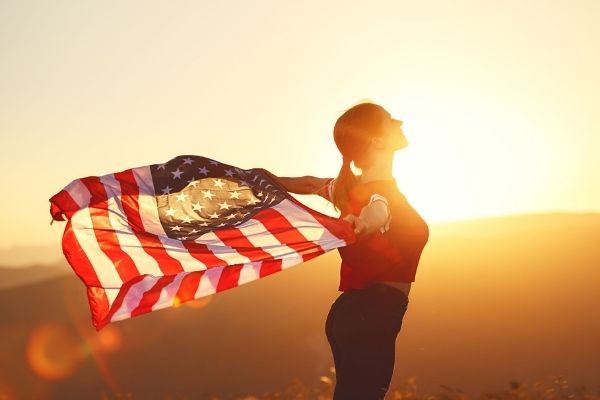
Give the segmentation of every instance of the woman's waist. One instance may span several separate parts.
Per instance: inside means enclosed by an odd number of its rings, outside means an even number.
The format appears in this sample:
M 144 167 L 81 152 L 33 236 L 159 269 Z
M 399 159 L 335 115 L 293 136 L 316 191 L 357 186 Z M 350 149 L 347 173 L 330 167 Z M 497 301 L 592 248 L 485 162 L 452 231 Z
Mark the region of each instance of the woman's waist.
M 379 284 L 383 284 L 394 288 L 401 291 L 408 297 L 410 290 L 412 282 L 407 282 L 387 281 L 377 281 L 373 283 Z

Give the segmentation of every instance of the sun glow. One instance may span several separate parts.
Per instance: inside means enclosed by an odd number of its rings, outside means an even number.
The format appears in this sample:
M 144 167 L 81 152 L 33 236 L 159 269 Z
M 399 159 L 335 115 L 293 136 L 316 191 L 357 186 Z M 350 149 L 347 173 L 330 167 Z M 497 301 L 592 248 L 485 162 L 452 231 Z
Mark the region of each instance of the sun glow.
M 388 108 L 394 117 L 403 120 L 403 131 L 409 143 L 407 147 L 397 151 L 394 159 L 393 172 L 400 190 L 417 211 L 428 221 L 438 222 L 489 216 L 520 211 L 527 205 L 522 197 L 530 185 L 552 184 L 546 178 L 534 175 L 527 166 L 531 164 L 533 154 L 539 161 L 546 161 L 558 152 L 557 147 L 543 136 L 543 125 L 516 106 L 504 103 L 490 95 L 463 92 L 459 104 L 456 99 L 444 98 L 438 92 L 437 97 L 413 94 L 415 101 L 409 105 L 395 105 L 393 100 L 382 99 L 381 104 L 391 104 Z M 535 199 L 527 199 L 533 207 Z

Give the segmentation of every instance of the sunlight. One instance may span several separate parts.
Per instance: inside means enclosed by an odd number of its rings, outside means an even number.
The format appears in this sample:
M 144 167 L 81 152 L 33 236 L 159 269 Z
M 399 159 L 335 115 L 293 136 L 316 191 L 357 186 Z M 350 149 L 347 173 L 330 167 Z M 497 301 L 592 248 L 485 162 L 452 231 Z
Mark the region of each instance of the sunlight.
M 428 95 L 425 88 L 419 95 L 413 94 L 414 100 L 409 106 L 394 105 L 393 97 L 380 103 L 391 104 L 388 108 L 394 117 L 403 120 L 403 130 L 409 143 L 407 147 L 398 151 L 394 159 L 393 172 L 400 190 L 417 211 L 429 222 L 441 222 L 511 213 L 523 208 L 525 196 L 533 184 L 549 183 L 542 178 L 534 176 L 525 166 L 531 163 L 532 154 L 544 153 L 546 159 L 559 151 L 551 142 L 545 139 L 543 129 L 527 111 L 506 103 L 487 94 L 463 90 L 459 99 L 446 95 Z

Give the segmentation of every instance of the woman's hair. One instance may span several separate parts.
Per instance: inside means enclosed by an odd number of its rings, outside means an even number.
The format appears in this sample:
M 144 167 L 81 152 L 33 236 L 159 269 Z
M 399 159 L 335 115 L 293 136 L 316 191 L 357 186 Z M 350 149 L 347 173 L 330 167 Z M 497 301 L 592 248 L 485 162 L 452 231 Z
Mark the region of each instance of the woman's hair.
M 342 165 L 334 185 L 332 195 L 332 203 L 337 210 L 344 209 L 348 202 L 350 191 L 358 182 L 358 178 L 352 171 L 349 163 L 354 162 L 355 166 L 361 169 L 368 167 L 369 160 L 365 159 L 365 151 L 371 138 L 383 135 L 384 124 L 391 118 L 391 114 L 381 106 L 371 102 L 361 102 L 346 110 L 337 120 L 334 127 L 334 141 L 342 156 Z

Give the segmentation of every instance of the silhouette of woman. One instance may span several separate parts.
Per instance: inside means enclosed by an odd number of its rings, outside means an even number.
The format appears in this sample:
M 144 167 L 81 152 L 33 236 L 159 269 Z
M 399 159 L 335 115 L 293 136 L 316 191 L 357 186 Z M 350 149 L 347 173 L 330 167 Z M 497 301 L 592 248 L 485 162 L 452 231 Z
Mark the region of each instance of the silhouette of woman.
M 352 223 L 358 240 L 350 245 L 338 248 L 342 260 L 340 274 L 339 295 L 332 304 L 325 323 L 325 332 L 332 350 L 336 374 L 336 383 L 333 400 L 370 400 L 383 399 L 388 390 L 395 364 L 395 344 L 409 301 L 408 295 L 415 276 L 421 254 L 429 236 L 428 226 L 399 190 L 392 174 L 392 163 L 395 152 L 409 145 L 401 129 L 402 121 L 395 119 L 381 106 L 370 102 L 362 102 L 348 109 L 338 119 L 334 127 L 334 139 L 343 159 L 338 176 L 334 178 L 300 177 L 278 177 L 266 171 L 289 191 L 304 194 L 317 194 L 329 200 L 340 212 L 340 217 Z M 350 166 L 351 161 L 363 172 L 355 176 Z

